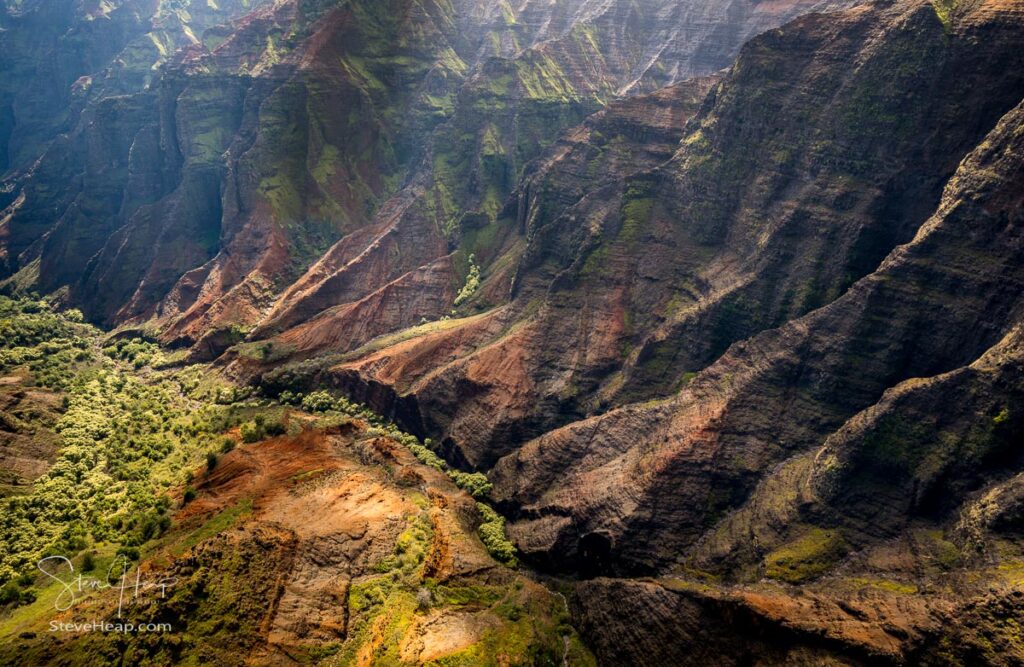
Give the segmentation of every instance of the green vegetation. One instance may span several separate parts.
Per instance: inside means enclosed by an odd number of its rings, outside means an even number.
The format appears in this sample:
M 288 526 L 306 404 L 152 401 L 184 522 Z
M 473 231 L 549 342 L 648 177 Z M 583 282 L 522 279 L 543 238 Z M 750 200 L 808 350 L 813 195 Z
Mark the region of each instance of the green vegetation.
M 944 29 L 948 32 L 951 28 L 952 20 L 952 15 L 958 4 L 958 0 L 932 0 L 932 5 L 936 14 L 943 25 Z
M 196 400 L 209 388 L 201 387 L 198 369 L 160 370 L 150 368 L 162 355 L 153 343 L 125 339 L 104 347 L 100 331 L 84 323 L 79 311 L 58 312 L 45 302 L 0 298 L 0 374 L 60 391 L 63 412 L 54 426 L 60 446 L 50 469 L 24 494 L 5 498 L 0 516 L 0 587 L 34 570 L 35 563 L 47 554 L 71 557 L 98 546 L 137 558 L 141 546 L 166 531 L 170 524 L 171 491 L 212 451 L 225 422 L 224 408 Z
M 156 365 L 163 358 L 159 345 L 139 339 L 121 339 L 103 349 L 103 353 L 108 357 L 130 363 L 136 370 L 149 365 Z
M 455 483 L 460 488 L 466 491 L 475 498 L 480 498 L 486 496 L 492 488 L 492 485 L 484 474 L 478 472 L 474 473 L 468 473 L 457 471 L 450 471 L 449 476 Z
M 821 576 L 834 566 L 847 552 L 847 545 L 838 531 L 812 528 L 798 538 L 785 544 L 766 556 L 765 561 L 765 576 L 793 584 L 799 584 Z
M 931 568 L 939 570 L 934 574 L 941 576 L 941 573 L 955 569 L 963 565 L 963 555 L 955 543 L 949 540 L 941 529 L 933 529 L 929 530 L 918 530 L 914 532 L 915 546 L 925 558 Z
M 287 428 L 283 421 L 278 419 L 267 421 L 265 414 L 256 414 L 251 421 L 247 421 L 241 425 L 239 430 L 241 439 L 245 443 L 252 443 L 260 441 L 270 437 L 275 437 L 283 435 L 287 432 Z
M 632 243 L 638 240 L 641 233 L 650 220 L 655 201 L 652 190 L 652 183 L 638 180 L 630 183 L 624 196 L 621 209 L 622 223 L 619 238 L 626 243 Z
M 485 546 L 494 558 L 511 566 L 516 564 L 515 547 L 507 538 L 504 531 L 505 519 L 486 504 L 477 503 L 477 507 L 483 521 L 478 530 L 480 536 Z
M 843 583 L 848 583 L 858 588 L 873 588 L 892 593 L 903 595 L 914 595 L 918 593 L 918 587 L 913 584 L 900 581 L 875 577 L 853 577 Z
M 410 444 L 409 448 L 419 461 L 424 464 L 441 471 L 445 471 L 447 467 L 445 461 L 426 446 L 418 444 Z
M 480 270 L 475 261 L 475 255 L 470 254 L 468 259 L 470 268 L 464 285 L 457 295 L 454 301 L 454 306 L 457 307 L 469 299 L 478 290 L 480 283 Z
M 251 500 L 243 499 L 181 532 L 170 532 L 174 491 L 181 490 L 180 508 L 187 506 L 200 496 L 192 481 L 218 471 L 223 458 L 242 443 L 255 443 L 288 430 L 290 405 L 316 416 L 314 424 L 325 427 L 359 418 L 371 424 L 367 435 L 389 437 L 403 444 L 421 462 L 447 474 L 455 484 L 477 499 L 486 496 L 492 486 L 483 473 L 452 470 L 431 446 L 364 407 L 324 391 L 280 391 L 277 403 L 257 397 L 260 391 L 221 384 L 204 372 L 204 367 L 162 368 L 166 356 L 153 342 L 128 338 L 108 342 L 75 311 L 58 312 L 44 302 L 0 298 L 0 374 L 57 389 L 63 407 L 54 427 L 59 446 L 53 466 L 22 495 L 3 498 L 4 511 L 0 517 L 0 607 L 5 607 L 4 625 L 11 632 L 53 606 L 54 585 L 39 588 L 34 565 L 45 555 L 64 555 L 84 571 L 102 571 L 118 553 L 132 560 L 164 554 L 177 556 L 233 533 L 229 529 L 253 513 Z M 561 656 L 562 635 L 568 637 L 574 654 L 590 659 L 566 623 L 552 622 L 553 609 L 529 611 L 536 601 L 507 586 L 477 590 L 472 587 L 443 587 L 422 578 L 434 534 L 429 512 L 414 515 L 396 541 L 395 552 L 373 565 L 374 577 L 353 584 L 350 598 L 354 640 L 327 648 L 324 656 L 357 645 L 387 622 L 386 652 L 396 650 L 416 615 L 444 605 L 487 610 L 502 621 L 453 664 L 481 664 L 482 656 L 504 654 L 528 656 L 539 650 Z M 246 625 L 256 612 L 238 615 L 238 622 L 225 623 L 237 605 L 264 608 L 214 572 L 222 571 L 247 582 L 248 571 L 272 566 L 262 555 L 254 561 L 229 551 L 222 560 L 189 576 L 166 605 L 191 618 L 186 639 L 192 645 L 213 636 L 250 637 L 254 629 Z M 478 503 L 480 540 L 496 559 L 512 567 L 516 564 L 515 548 L 504 534 L 504 519 L 486 504 Z M 80 645 L 82 651 L 107 650 L 100 638 Z M 538 627 L 537 614 L 544 614 L 544 627 Z M 195 599 L 210 600 L 197 609 Z
M 91 362 L 95 357 L 95 350 L 90 344 L 89 337 L 93 328 L 83 324 L 81 312 L 75 310 L 58 313 L 52 310 L 45 302 L 29 300 L 15 301 L 6 297 L 0 297 L 0 373 L 9 374 L 20 368 L 29 373 L 35 385 L 57 389 L 63 389 L 70 383 L 70 377 L 65 369 L 73 365 Z
M 533 52 L 515 61 L 517 78 L 527 98 L 552 102 L 567 103 L 578 100 L 579 96 L 570 78 L 562 71 L 557 62 L 547 54 Z

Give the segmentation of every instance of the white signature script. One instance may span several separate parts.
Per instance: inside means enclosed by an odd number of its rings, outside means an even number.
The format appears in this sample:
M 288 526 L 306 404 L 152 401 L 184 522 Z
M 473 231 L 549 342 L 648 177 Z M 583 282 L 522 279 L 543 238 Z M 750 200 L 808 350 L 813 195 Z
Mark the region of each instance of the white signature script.
M 75 605 L 81 595 L 87 592 L 114 589 L 119 590 L 118 617 L 120 619 L 125 601 L 136 600 L 148 593 L 159 591 L 159 598 L 165 598 L 168 589 L 176 583 L 176 578 L 167 578 L 150 581 L 141 579 L 141 570 L 136 569 L 134 579 L 129 574 L 131 564 L 127 557 L 120 555 L 113 560 L 104 578 L 85 576 L 81 573 L 76 574 L 72 562 L 64 556 L 49 556 L 39 561 L 37 567 L 46 576 L 59 583 L 62 587 L 54 603 L 56 611 L 66 611 Z M 69 576 L 65 577 L 61 575 L 65 565 Z

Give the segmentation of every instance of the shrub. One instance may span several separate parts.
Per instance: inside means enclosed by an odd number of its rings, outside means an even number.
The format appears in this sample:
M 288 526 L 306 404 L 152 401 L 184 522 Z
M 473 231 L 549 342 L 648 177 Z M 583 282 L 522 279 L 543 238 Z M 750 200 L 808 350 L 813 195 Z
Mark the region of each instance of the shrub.
M 15 581 L 11 581 L 0 588 L 0 607 L 11 605 L 17 606 L 30 604 L 37 599 L 37 594 L 34 589 L 20 590 Z
M 131 561 L 136 561 L 140 558 L 140 553 L 138 548 L 134 546 L 126 546 L 121 547 L 117 550 L 116 554 L 124 557 Z
M 514 546 L 507 538 L 504 533 L 505 519 L 485 503 L 477 503 L 477 508 L 483 521 L 478 529 L 478 535 L 490 554 L 497 560 L 510 566 L 516 563 L 516 551 Z
M 453 471 L 448 474 L 456 485 L 468 493 L 475 498 L 479 498 L 484 496 L 492 490 L 492 485 L 484 474 L 480 473 L 466 473 L 457 471 Z
M 222 441 L 220 451 L 225 454 L 229 453 L 235 448 L 236 444 L 234 439 L 229 437 L 225 437 Z
M 416 458 L 422 463 L 441 471 L 445 470 L 446 466 L 445 462 L 432 451 L 422 445 L 417 444 L 407 445 Z
M 139 533 L 141 542 L 147 541 L 157 534 L 158 525 L 156 519 L 153 517 L 149 517 L 145 519 L 140 527 Z
M 3 606 L 18 602 L 20 601 L 21 593 L 17 585 L 13 580 L 0 587 L 0 606 Z
M 325 391 L 317 391 L 306 395 L 301 401 L 301 405 L 304 410 L 311 412 L 325 412 L 334 409 L 335 405 L 335 401 L 333 397 Z
M 183 496 L 183 506 L 191 502 L 196 498 L 197 494 L 194 488 L 189 487 L 184 490 Z
M 475 262 L 475 255 L 470 254 L 469 259 L 470 268 L 466 280 L 465 284 L 456 297 L 454 301 L 454 306 L 458 307 L 472 296 L 476 292 L 479 287 L 480 281 L 480 271 Z
M 287 429 L 283 422 L 279 420 L 275 420 L 266 424 L 265 429 L 266 436 L 274 437 L 284 435 L 287 431 Z
M 240 426 L 240 433 L 243 443 L 252 443 L 256 442 L 262 438 L 261 429 L 253 422 L 246 422 Z
M 206 455 L 206 466 L 208 472 L 213 470 L 216 466 L 218 462 L 218 455 L 214 452 L 208 452 Z

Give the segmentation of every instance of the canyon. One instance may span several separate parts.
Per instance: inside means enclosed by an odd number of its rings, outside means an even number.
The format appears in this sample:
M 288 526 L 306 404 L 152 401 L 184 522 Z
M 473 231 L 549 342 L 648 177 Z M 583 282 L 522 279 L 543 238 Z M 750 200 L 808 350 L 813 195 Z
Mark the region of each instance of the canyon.
M 323 664 L 1017 664 L 1024 656 L 1024 453 L 1021 442 L 1024 347 L 1024 2 L 1009 0 L 534 1 L 350 0 L 39 2 L 6 0 L 0 10 L 0 293 L 74 311 L 109 333 L 103 342 L 141 340 L 166 358 L 140 377 L 198 369 L 242 393 L 224 404 L 300 407 L 291 433 L 227 452 L 184 504 L 184 481 L 168 488 L 176 507 L 169 539 L 246 506 L 244 519 L 180 553 L 161 543 L 143 561 L 203 590 L 215 575 L 245 582 L 282 581 L 276 589 L 253 587 L 241 621 L 259 630 L 169 644 L 132 639 L 131 649 L 155 665 L 190 659 L 285 664 L 294 651 Z M 3 363 L 0 410 L 34 415 L 35 431 L 12 419 L 3 424 L 0 489 L 12 497 L 44 475 L 59 453 L 60 386 L 25 390 L 14 351 Z M 23 662 L 75 664 L 69 656 L 116 655 L 107 637 L 53 643 L 22 630 Z M 240 592 L 231 588 L 206 607 L 187 597 L 145 613 L 214 624 Z M 344 425 L 319 425 L 308 397 L 326 392 L 367 412 Z M 503 564 L 476 532 L 496 509 L 518 561 Z M 397 573 L 369 617 L 350 592 L 391 570 Z M 399 524 L 419 522 L 420 561 L 408 560 Z M 378 418 L 405 432 L 374 435 Z M 487 481 L 480 494 L 464 482 L 473 473 Z M 295 493 L 295 475 L 320 480 Z M 528 633 L 518 614 L 538 619 Z

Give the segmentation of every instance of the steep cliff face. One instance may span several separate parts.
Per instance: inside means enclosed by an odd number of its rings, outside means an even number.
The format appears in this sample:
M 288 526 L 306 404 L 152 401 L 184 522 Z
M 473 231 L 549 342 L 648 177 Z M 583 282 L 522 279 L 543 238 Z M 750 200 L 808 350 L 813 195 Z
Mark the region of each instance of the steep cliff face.
M 574 213 L 580 202 L 593 202 L 596 207 L 616 207 L 616 200 L 606 194 L 621 184 L 621 174 L 653 168 L 669 159 L 678 147 L 686 121 L 695 114 L 715 79 L 704 78 L 668 87 L 656 93 L 614 103 L 562 137 L 544 158 L 535 163 L 495 225 L 522 229 L 523 233 L 505 241 L 500 253 L 489 255 L 487 247 L 475 247 L 477 257 L 485 260 L 484 281 L 461 308 L 461 313 L 483 312 L 466 318 L 428 323 L 399 338 L 395 347 L 380 339 L 330 371 L 331 380 L 371 402 L 373 386 L 394 386 L 394 394 L 405 394 L 394 404 L 386 396 L 377 407 L 403 412 L 404 418 L 429 431 L 437 430 L 458 446 L 448 453 L 473 465 L 490 464 L 496 451 L 471 451 L 477 443 L 509 448 L 530 435 L 582 414 L 584 395 L 574 387 L 579 376 L 607 372 L 619 362 L 625 342 L 621 315 L 606 318 L 593 304 L 614 312 L 633 279 L 618 285 L 611 276 L 596 276 L 591 286 L 558 295 L 557 286 L 564 283 L 564 268 L 538 259 L 545 252 L 571 265 L 575 252 L 585 246 L 588 229 Z M 561 239 L 541 238 L 552 220 L 573 219 Z M 495 233 L 485 227 L 476 231 L 477 238 Z M 633 268 L 621 262 L 620 273 L 629 274 Z M 294 332 L 286 332 L 279 339 L 286 344 Z M 314 319 L 299 329 L 316 327 Z M 568 361 L 579 354 L 586 356 L 578 362 Z
M 499 292 L 520 239 L 517 222 L 500 215 L 523 169 L 563 128 L 577 122 L 615 95 L 628 91 L 654 63 L 635 47 L 638 39 L 650 50 L 666 46 L 656 27 L 690 20 L 668 15 L 657 6 L 642 8 L 621 3 L 573 6 L 528 3 L 522 7 L 480 12 L 471 6 L 455 13 L 464 35 L 477 36 L 466 52 L 458 51 L 468 67 L 458 93 L 440 100 L 430 97 L 446 120 L 426 140 L 427 152 L 406 178 L 408 185 L 397 192 L 357 234 L 346 236 L 265 311 L 249 339 L 260 340 L 299 326 L 273 342 L 282 356 L 348 352 L 375 337 L 447 315 L 452 302 L 450 289 L 457 292 L 470 269 L 470 256 L 487 268 L 494 261 L 505 275 L 492 289 Z M 776 19 L 757 14 L 742 20 L 743 30 L 754 30 Z M 782 9 L 781 15 L 791 15 L 820 6 L 795 4 Z M 678 75 L 665 76 L 661 82 L 677 81 Z M 715 67 L 728 61 L 723 55 Z
M 94 3 L 55 0 L 51 2 L 5 2 L 0 8 L 0 137 L 0 176 L 16 177 L 42 154 L 47 144 L 58 135 L 74 128 L 81 112 L 91 99 L 138 92 L 152 81 L 159 66 L 177 49 L 203 40 L 207 30 L 251 11 L 263 0 L 229 0 L 219 3 L 197 2 L 118 1 Z M 14 192 L 15 184 L 5 182 L 4 193 Z
M 445 279 L 456 293 L 469 270 L 470 254 L 482 262 L 507 255 L 519 230 L 497 217 L 527 164 L 567 128 L 621 93 L 644 90 L 724 67 L 745 37 L 804 12 L 838 6 L 840 2 L 740 3 L 525 3 L 515 8 L 506 4 L 406 2 L 341 4 L 290 1 L 258 8 L 233 28 L 211 28 L 176 54 L 169 42 L 164 49 L 171 62 L 142 80 L 113 68 L 106 78 L 149 84 L 144 93 L 93 100 L 30 175 L 11 182 L 2 243 L 8 289 L 68 290 L 66 298 L 103 322 L 145 325 L 168 343 L 194 345 L 197 358 L 214 357 L 255 329 L 254 338 L 271 336 L 317 316 L 354 332 L 369 300 L 390 313 L 376 328 L 338 340 L 295 334 L 320 351 L 352 349 L 374 335 L 395 331 L 448 313 L 448 299 L 426 298 L 407 308 L 396 293 L 433 291 Z
M 583 567 L 598 571 L 661 567 L 704 580 L 694 591 L 674 594 L 671 580 L 635 593 L 663 626 L 654 636 L 677 638 L 665 647 L 716 641 L 733 646 L 737 663 L 763 651 L 791 661 L 806 652 L 841 650 L 851 663 L 907 660 L 929 664 L 1014 664 L 1023 653 L 1012 619 L 1021 614 L 1020 470 L 1020 324 L 1021 126 L 1024 110 L 1019 105 L 1008 111 L 950 178 L 935 214 L 873 273 L 832 304 L 783 327 L 737 344 L 674 398 L 655 406 L 631 406 L 543 437 L 499 464 L 494 475 L 501 496 L 530 498 L 513 533 L 524 547 L 564 554 L 576 547 Z M 644 652 L 651 635 L 637 638 L 626 625 L 611 633 L 601 619 L 624 598 L 618 582 L 598 582 L 580 588 L 578 612 L 591 623 L 603 657 L 613 663 Z M 960 25 L 976 27 L 988 6 L 961 7 Z M 756 582 L 764 578 L 801 586 L 815 601 L 803 603 L 785 586 Z M 725 617 L 733 625 L 723 634 L 706 631 L 706 619 Z M 763 636 L 767 628 L 782 645 L 763 647 L 740 637 Z M 730 592 L 715 585 L 719 581 L 741 584 Z
M 1015 240 L 1017 189 L 1014 109 L 987 135 L 974 138 L 978 146 L 947 184 L 936 213 L 923 223 L 910 243 L 895 249 L 876 271 L 858 282 L 833 303 L 787 325 L 737 344 L 672 398 L 652 406 L 633 405 L 546 435 L 497 466 L 499 492 L 510 500 L 522 498 L 553 532 L 523 530 L 541 543 L 563 528 L 573 534 L 586 533 L 573 505 L 608 514 L 599 522 L 616 544 L 640 565 L 659 563 L 659 549 L 667 556 L 698 537 L 704 524 L 746 497 L 748 485 L 782 459 L 819 441 L 858 411 L 879 400 L 884 390 L 910 378 L 934 376 L 975 361 L 1017 323 L 1019 259 Z M 943 30 L 930 5 L 901 5 L 883 8 L 853 10 L 844 17 L 858 23 L 866 16 L 898 29 L 934 19 L 938 39 L 954 52 L 959 35 L 973 60 L 978 33 L 997 32 L 1005 14 L 986 14 L 984 5 L 966 9 L 949 33 Z M 651 541 L 652 550 L 634 539 L 618 540 L 615 533 L 633 523 L 644 533 L 663 522 L 680 542 L 673 544 L 667 536 Z M 624 498 L 606 493 L 611 469 L 622 479 Z M 1021 84 L 1014 76 L 1006 83 L 1006 100 L 1020 96 Z M 585 484 L 584 478 L 601 474 L 605 484 Z M 998 98 L 999 83 L 986 90 L 986 99 Z M 1015 45 L 1004 53 L 1013 58 L 1020 52 Z M 568 482 L 571 470 L 580 475 L 578 483 Z M 843 22 L 833 19 L 828 24 L 842 31 Z M 771 241 L 759 224 L 763 243 Z M 684 148 L 679 157 L 695 160 Z M 948 295 L 971 295 L 959 300 Z
M 557 146 L 545 160 L 554 166 L 526 177 L 504 215 L 525 227 L 525 246 L 508 249 L 485 275 L 479 294 L 458 312 L 488 314 L 413 332 L 425 335 L 350 353 L 333 375 L 339 385 L 401 415 L 417 428 L 446 440 L 454 456 L 486 469 L 520 443 L 567 421 L 631 402 L 671 396 L 734 343 L 835 301 L 900 243 L 908 241 L 936 208 L 944 185 L 961 159 L 1020 97 L 1017 16 L 978 9 L 954 29 L 945 25 L 930 5 L 897 4 L 802 20 L 753 40 L 686 130 L 677 154 L 661 166 L 593 158 L 605 148 L 600 130 L 590 153 L 565 156 Z M 589 172 L 580 180 L 571 165 L 585 158 Z M 381 386 L 395 387 L 389 398 L 377 390 Z M 681 106 L 687 95 L 677 88 Z
M 68 203 L 58 222 L 27 255 L 37 255 L 39 266 L 26 265 L 17 278 L 47 291 L 69 285 L 71 300 L 81 300 L 105 320 L 123 319 L 135 313 L 152 314 L 155 304 L 177 283 L 165 306 L 181 316 L 168 336 L 176 338 L 215 323 L 209 307 L 233 288 L 245 298 L 229 299 L 218 309 L 242 326 L 275 285 L 294 276 L 333 240 L 353 215 L 361 217 L 394 176 L 409 147 L 402 131 L 422 120 L 422 115 L 397 113 L 417 91 L 419 78 L 443 56 L 458 65 L 441 31 L 454 30 L 440 9 L 429 6 L 394 25 L 395 6 L 353 6 L 324 18 L 307 7 L 288 2 L 249 15 L 237 29 L 210 49 L 200 46 L 180 52 L 147 92 L 106 100 L 90 109 L 92 116 L 42 163 L 75 184 L 79 168 L 90 176 L 60 193 Z M 10 252 L 52 218 L 53 202 L 47 190 L 51 177 L 34 178 L 9 213 Z M 396 33 L 412 24 L 419 25 L 418 41 L 405 50 L 418 55 L 407 58 Z M 214 298 L 198 292 L 205 283 L 218 292 Z M 207 265 L 224 248 L 224 256 Z
M 0 108 L 9 111 L 0 119 L 0 152 L 3 172 L 0 224 L 0 262 L 8 276 L 19 270 L 11 286 L 32 286 L 44 291 L 63 290 L 82 280 L 89 260 L 139 207 L 155 202 L 172 187 L 181 159 L 176 153 L 177 133 L 153 121 L 160 119 L 161 103 L 178 84 L 163 85 L 155 81 L 159 68 L 180 48 L 198 45 L 212 27 L 251 11 L 259 2 L 232 0 L 218 4 L 202 2 L 158 3 L 23 3 L 5 13 L 0 66 Z M 202 215 L 209 216 L 201 182 L 191 195 L 198 203 L 184 213 L 201 219 L 188 221 L 192 228 L 201 228 Z M 103 303 L 129 295 L 132 288 L 114 284 L 110 294 L 93 300 Z M 204 243 L 202 235 L 181 249 L 186 263 Z

